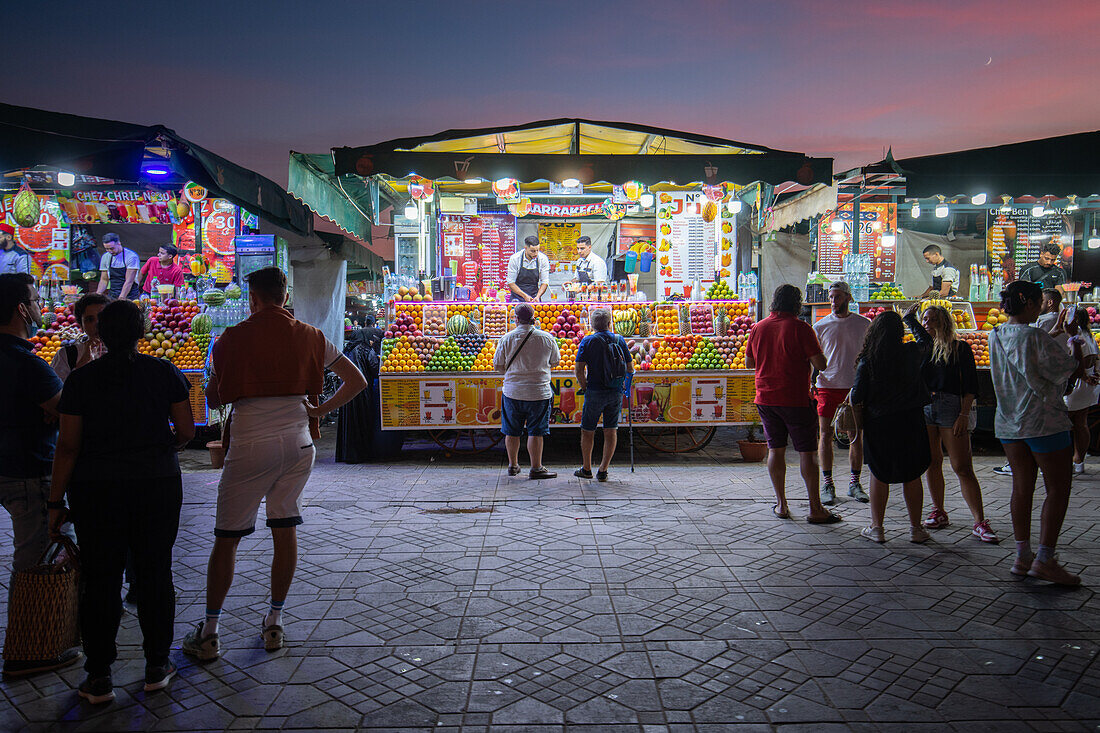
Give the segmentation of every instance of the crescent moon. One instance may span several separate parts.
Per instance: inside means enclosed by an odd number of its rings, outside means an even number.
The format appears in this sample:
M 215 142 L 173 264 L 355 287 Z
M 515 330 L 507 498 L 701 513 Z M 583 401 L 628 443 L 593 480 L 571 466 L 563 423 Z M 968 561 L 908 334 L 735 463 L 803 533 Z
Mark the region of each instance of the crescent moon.
M 988 66 L 989 65 L 990 65 L 992 61 L 992 57 L 989 57 L 987 61 L 984 65 Z

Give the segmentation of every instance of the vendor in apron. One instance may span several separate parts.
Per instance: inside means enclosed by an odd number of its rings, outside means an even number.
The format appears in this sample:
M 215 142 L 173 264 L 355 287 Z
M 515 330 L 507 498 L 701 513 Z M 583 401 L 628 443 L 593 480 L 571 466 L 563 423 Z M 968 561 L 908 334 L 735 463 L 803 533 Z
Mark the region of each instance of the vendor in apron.
M 591 238 L 582 235 L 576 241 L 578 258 L 574 264 L 577 276 L 575 281 L 579 284 L 586 284 L 604 282 L 608 281 L 606 262 L 592 252 Z
M 137 284 L 137 276 L 141 265 L 138 254 L 122 246 L 118 235 L 114 233 L 107 233 L 102 240 L 106 251 L 100 261 L 100 281 L 97 289 L 98 293 L 106 293 L 114 299 L 127 299 L 136 300 L 140 295 L 140 289 Z
M 507 273 L 507 282 L 510 292 L 510 300 L 514 302 L 531 302 L 539 300 L 549 286 L 549 261 L 547 256 L 541 252 L 537 236 L 527 236 L 524 241 L 523 249 L 513 254 L 509 259 Z

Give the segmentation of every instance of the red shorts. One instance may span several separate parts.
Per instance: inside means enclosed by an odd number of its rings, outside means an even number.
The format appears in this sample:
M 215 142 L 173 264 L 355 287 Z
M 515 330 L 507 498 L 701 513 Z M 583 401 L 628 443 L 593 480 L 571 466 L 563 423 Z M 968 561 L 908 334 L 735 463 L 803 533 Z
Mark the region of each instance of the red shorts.
M 831 422 L 836 413 L 838 407 L 844 400 L 847 396 L 850 390 L 846 389 L 815 388 L 815 397 L 817 404 L 817 412 L 818 416 L 825 417 Z

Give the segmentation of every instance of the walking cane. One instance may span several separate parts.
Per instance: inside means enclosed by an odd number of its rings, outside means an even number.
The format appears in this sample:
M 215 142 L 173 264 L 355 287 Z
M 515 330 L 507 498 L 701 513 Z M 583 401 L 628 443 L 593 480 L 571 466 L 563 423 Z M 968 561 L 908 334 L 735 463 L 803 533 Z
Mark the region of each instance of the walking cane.
M 632 409 L 633 405 L 632 392 L 632 382 L 634 371 L 628 373 L 625 384 L 625 393 L 627 397 L 628 411 L 628 429 L 630 449 L 630 456 L 631 472 L 634 473 L 634 440 L 632 422 Z

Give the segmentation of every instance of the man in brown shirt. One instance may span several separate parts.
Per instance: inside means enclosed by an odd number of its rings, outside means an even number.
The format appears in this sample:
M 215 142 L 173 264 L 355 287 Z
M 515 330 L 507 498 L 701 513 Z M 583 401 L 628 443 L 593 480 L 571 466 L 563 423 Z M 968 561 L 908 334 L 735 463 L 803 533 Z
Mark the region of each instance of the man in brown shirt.
M 204 661 L 216 658 L 220 652 L 218 625 L 221 609 L 233 579 L 236 550 L 240 538 L 253 532 L 260 501 L 266 504 L 267 524 L 272 530 L 271 610 L 262 623 L 262 636 L 268 651 L 283 647 L 281 613 L 297 563 L 296 525 L 303 523 L 298 501 L 311 472 L 316 452 L 309 423 L 347 403 L 367 385 L 363 375 L 318 329 L 296 320 L 284 307 L 287 299 L 286 277 L 279 268 L 265 268 L 252 273 L 248 279 L 251 318 L 227 330 L 215 343 L 212 356 L 213 370 L 206 392 L 208 403 L 215 407 L 232 403 L 232 438 L 219 484 L 214 545 L 208 565 L 206 618 L 183 641 L 182 650 Z M 344 382 L 332 398 L 314 407 L 305 397 L 320 394 L 326 367 Z

